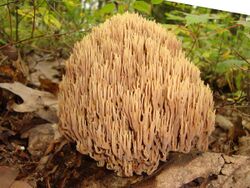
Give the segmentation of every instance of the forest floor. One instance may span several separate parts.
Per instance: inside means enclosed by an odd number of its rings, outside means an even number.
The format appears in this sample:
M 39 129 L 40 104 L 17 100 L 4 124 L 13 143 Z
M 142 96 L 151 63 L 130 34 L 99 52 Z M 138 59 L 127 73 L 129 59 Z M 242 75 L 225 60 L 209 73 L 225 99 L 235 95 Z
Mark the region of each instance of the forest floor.
M 23 57 L 15 54 L 15 48 L 12 54 L 0 53 L 0 175 L 0 187 L 48 187 L 138 187 L 230 187 L 246 187 L 250 185 L 250 104 L 246 99 L 238 101 L 228 101 L 227 97 L 216 91 L 214 93 L 216 112 L 216 127 L 210 139 L 209 151 L 205 153 L 193 152 L 188 154 L 170 153 L 167 163 L 162 163 L 157 171 L 149 176 L 144 175 L 125 178 L 118 177 L 111 171 L 98 167 L 92 159 L 77 152 L 74 143 L 70 143 L 59 135 L 57 128 L 57 102 L 58 84 L 64 72 L 64 63 L 67 56 L 61 51 L 56 52 L 30 51 Z

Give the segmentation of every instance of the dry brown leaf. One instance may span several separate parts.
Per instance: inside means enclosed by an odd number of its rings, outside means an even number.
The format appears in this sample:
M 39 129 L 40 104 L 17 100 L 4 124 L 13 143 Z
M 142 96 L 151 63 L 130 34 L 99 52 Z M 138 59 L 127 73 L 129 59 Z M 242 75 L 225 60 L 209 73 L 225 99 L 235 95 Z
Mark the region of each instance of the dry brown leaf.
M 51 80 L 47 79 L 39 78 L 40 85 L 39 88 L 49 92 L 55 95 L 56 97 L 59 91 L 59 87 L 58 83 L 52 82 Z
M 14 181 L 14 182 L 11 186 L 10 188 L 32 188 L 32 186 L 28 183 L 24 181 Z
M 42 156 L 44 155 L 46 151 L 48 146 L 56 140 L 60 138 L 60 133 L 59 133 L 57 124 L 52 124 L 48 123 L 46 124 L 42 124 L 35 127 L 29 130 L 21 135 L 22 138 L 29 138 L 28 149 L 29 152 L 34 156 Z
M 249 131 L 250 131 L 250 118 L 244 118 L 242 121 L 242 123 L 243 127 Z
M 226 117 L 222 115 L 218 114 L 216 114 L 216 118 L 215 121 L 217 125 L 221 127 L 221 128 L 225 130 L 229 130 L 229 131 L 233 129 L 234 128 L 234 124 Z
M 18 81 L 23 83 L 27 80 L 26 79 L 23 73 L 21 72 L 11 65 L 1 65 L 0 68 L 0 82 L 9 82 Z
M 16 104 L 14 103 L 11 107 L 14 111 L 19 112 L 35 112 L 38 116 L 51 122 L 57 122 L 57 110 L 58 102 L 56 97 L 52 94 L 48 92 L 38 90 L 30 88 L 18 82 L 13 82 L 15 83 L 0 83 L 0 88 L 2 88 L 6 89 L 19 96 L 22 98 L 23 102 L 22 104 Z
M 242 136 L 244 137 L 240 137 L 239 140 L 239 148 L 237 154 L 250 156 L 250 136 Z
M 12 45 L 8 44 L 10 45 L 7 45 L 3 47 L 1 47 L 0 51 L 11 60 L 17 60 L 18 56 L 18 51 L 16 47 Z
M 28 63 L 25 63 L 21 57 L 20 53 L 18 56 L 18 59 L 15 61 L 13 61 L 13 65 L 16 69 L 18 72 L 22 73 L 22 76 L 23 74 L 25 78 L 25 82 L 26 80 L 29 75 L 29 68 L 27 64 Z
M 31 72 L 29 79 L 33 84 L 38 86 L 40 85 L 39 78 L 42 78 L 51 80 L 53 82 L 58 83 L 60 80 L 56 76 L 60 74 L 60 72 L 55 68 L 58 67 L 65 62 L 61 59 L 54 61 L 50 61 L 40 60 L 38 59 L 33 66 L 31 65 L 32 68 Z
M 0 166 L 0 187 L 7 188 L 9 188 L 16 178 L 19 172 L 19 170 L 17 169 L 6 166 Z
M 128 185 L 130 185 L 141 180 L 143 178 L 142 176 L 138 176 L 126 177 L 127 178 L 117 176 L 113 173 L 107 173 L 107 171 L 101 170 L 100 170 L 91 176 L 86 178 L 83 178 L 81 183 L 79 186 L 79 187 L 90 188 L 114 188 L 131 187 Z M 152 188 L 154 188 L 153 186 Z
M 216 118 L 215 119 L 216 125 L 217 125 L 223 129 L 224 130 L 226 130 L 230 133 L 228 134 L 230 138 L 234 138 L 233 137 L 235 131 L 235 127 L 233 123 L 225 116 L 218 114 L 216 114 Z

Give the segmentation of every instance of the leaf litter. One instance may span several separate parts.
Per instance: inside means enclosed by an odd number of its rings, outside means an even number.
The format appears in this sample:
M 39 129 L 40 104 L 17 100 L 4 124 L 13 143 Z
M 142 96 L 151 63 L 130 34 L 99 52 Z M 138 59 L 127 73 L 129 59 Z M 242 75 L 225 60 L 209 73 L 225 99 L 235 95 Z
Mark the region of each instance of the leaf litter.
M 51 122 L 56 122 L 57 120 L 56 111 L 57 113 L 57 107 L 58 103 L 57 102 L 57 98 L 52 94 L 48 92 L 42 91 L 28 87 L 18 82 L 13 82 L 15 83 L 0 83 L 0 87 L 4 89 L 6 89 L 19 96 L 20 96 L 23 101 L 23 103 L 22 104 L 18 104 L 14 103 L 9 108 L 17 112 L 35 112 L 38 116 Z

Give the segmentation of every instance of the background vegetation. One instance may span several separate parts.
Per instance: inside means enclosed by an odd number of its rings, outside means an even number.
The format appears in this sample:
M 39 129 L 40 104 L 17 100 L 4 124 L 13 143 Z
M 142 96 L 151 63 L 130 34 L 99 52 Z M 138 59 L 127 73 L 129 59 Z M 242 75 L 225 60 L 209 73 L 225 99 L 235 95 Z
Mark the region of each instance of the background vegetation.
M 220 96 L 227 95 L 227 99 L 236 102 L 240 102 L 245 99 L 250 98 L 250 71 L 250 16 L 236 14 L 203 8 L 199 8 L 182 4 L 179 4 L 158 0 L 137 1 L 133 0 L 31 0 L 2 0 L 0 6 L 0 50 L 10 46 L 18 49 L 24 55 L 31 50 L 38 49 L 48 51 L 65 51 L 69 52 L 75 41 L 79 40 L 95 26 L 103 22 L 108 18 L 117 13 L 132 12 L 137 12 L 150 19 L 155 20 L 160 23 L 167 29 L 175 33 L 182 42 L 187 57 L 201 69 L 203 78 Z

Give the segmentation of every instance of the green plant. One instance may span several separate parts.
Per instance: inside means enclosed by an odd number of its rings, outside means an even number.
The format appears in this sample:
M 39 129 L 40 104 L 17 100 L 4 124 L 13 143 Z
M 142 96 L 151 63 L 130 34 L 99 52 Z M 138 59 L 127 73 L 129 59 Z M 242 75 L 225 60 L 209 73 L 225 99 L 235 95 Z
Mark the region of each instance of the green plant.
M 166 12 L 163 19 L 158 21 L 163 23 L 164 26 L 178 35 L 183 44 L 186 54 L 192 61 L 194 63 L 199 66 L 202 71 L 203 79 L 216 89 L 225 92 L 233 93 L 238 96 L 239 93 L 245 95 L 245 80 L 249 79 L 249 73 L 250 65 L 249 61 L 250 57 L 250 38 L 249 34 L 250 30 L 250 24 L 249 17 L 242 15 L 202 8 L 198 8 L 186 5 L 166 2 L 158 6 Z M 157 18 L 157 14 L 152 16 Z

